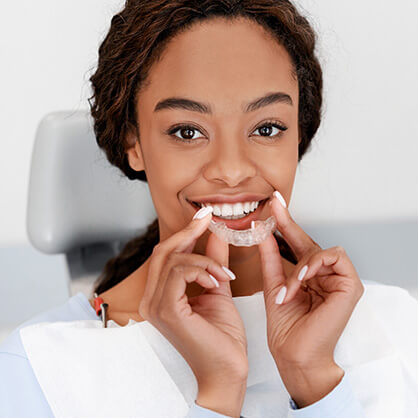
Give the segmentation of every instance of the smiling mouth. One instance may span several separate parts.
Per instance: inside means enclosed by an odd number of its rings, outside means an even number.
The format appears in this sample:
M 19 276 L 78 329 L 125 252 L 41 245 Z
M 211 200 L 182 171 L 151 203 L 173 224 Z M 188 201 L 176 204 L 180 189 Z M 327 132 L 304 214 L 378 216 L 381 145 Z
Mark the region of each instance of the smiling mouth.
M 204 207 L 209 206 L 213 208 L 213 212 L 212 212 L 214 220 L 219 222 L 222 221 L 230 221 L 228 222 L 239 220 L 245 220 L 247 218 L 255 219 L 258 213 L 267 201 L 270 198 L 267 198 L 259 201 L 245 202 L 238 202 L 233 204 L 223 203 L 200 203 L 192 201 L 187 200 L 194 208 L 198 210 Z

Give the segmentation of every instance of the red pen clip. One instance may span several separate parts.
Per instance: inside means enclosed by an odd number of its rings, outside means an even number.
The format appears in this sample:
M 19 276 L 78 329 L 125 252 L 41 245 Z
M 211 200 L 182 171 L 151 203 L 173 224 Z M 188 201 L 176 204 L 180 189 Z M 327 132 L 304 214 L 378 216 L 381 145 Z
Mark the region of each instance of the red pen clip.
M 94 307 L 97 315 L 102 317 L 101 318 L 103 323 L 103 325 L 106 329 L 107 325 L 107 321 L 106 312 L 108 305 L 108 304 L 103 302 L 105 301 L 95 293 L 94 294 Z

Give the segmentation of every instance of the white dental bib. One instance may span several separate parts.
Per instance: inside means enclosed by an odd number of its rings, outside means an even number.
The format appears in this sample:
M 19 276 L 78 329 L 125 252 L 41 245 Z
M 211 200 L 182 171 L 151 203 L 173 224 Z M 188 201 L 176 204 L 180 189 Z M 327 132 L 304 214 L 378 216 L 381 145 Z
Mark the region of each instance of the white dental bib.
M 165 337 L 149 321 L 137 322 L 131 320 L 123 328 L 110 319 L 106 329 L 99 320 L 75 320 L 77 321 L 44 322 L 24 327 L 20 331 L 23 344 L 35 375 L 56 418 L 80 418 L 90 416 L 105 418 L 115 417 L 180 418 L 186 416 L 197 395 L 197 382 L 189 365 Z M 406 418 L 418 414 L 418 302 L 403 289 L 395 286 L 365 284 L 365 292 L 354 310 L 346 327 L 337 344 L 334 355 L 335 361 L 349 376 L 354 392 L 364 409 L 367 417 L 389 418 Z M 267 345 L 264 295 L 260 292 L 253 295 L 232 298 L 244 322 L 248 344 L 249 372 L 246 393 L 241 415 L 247 418 L 288 417 L 289 397 Z

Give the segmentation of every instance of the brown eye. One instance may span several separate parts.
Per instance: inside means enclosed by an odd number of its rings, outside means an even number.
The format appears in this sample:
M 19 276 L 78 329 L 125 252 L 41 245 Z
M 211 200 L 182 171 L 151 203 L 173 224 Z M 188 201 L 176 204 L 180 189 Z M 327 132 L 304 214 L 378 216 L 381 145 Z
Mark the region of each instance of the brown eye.
M 173 137 L 176 141 L 185 142 L 195 142 L 198 137 L 193 138 L 195 134 L 195 132 L 200 132 L 198 129 L 190 125 L 179 125 L 167 131 L 167 134 Z M 178 132 L 179 132 L 181 136 L 178 136 L 174 134 Z
M 261 125 L 255 129 L 255 131 L 259 130 L 261 134 L 260 136 L 269 138 L 273 138 L 281 136 L 288 128 L 279 124 L 275 122 L 269 122 L 262 125 Z M 271 136 L 270 136 L 273 132 L 275 134 Z M 275 132 L 276 129 L 279 132 Z

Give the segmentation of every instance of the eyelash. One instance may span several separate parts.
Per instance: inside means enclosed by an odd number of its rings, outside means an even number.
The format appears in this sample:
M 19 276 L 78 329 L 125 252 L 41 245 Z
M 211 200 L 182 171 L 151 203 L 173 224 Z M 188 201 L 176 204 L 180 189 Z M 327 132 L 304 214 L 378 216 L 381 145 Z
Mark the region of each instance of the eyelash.
M 192 125 L 186 124 L 180 124 L 172 127 L 168 129 L 165 133 L 173 138 L 175 141 L 180 142 L 192 143 L 198 141 L 195 139 L 191 139 L 181 138 L 173 134 L 178 131 L 185 128 L 191 128 L 192 130 L 196 130 L 200 132 L 199 128 Z M 276 121 L 268 120 L 254 129 L 254 131 L 264 127 L 274 127 L 282 131 L 277 134 L 270 137 L 266 136 L 256 135 L 265 138 L 273 138 L 277 139 L 277 138 L 281 137 L 288 128 L 281 124 Z

